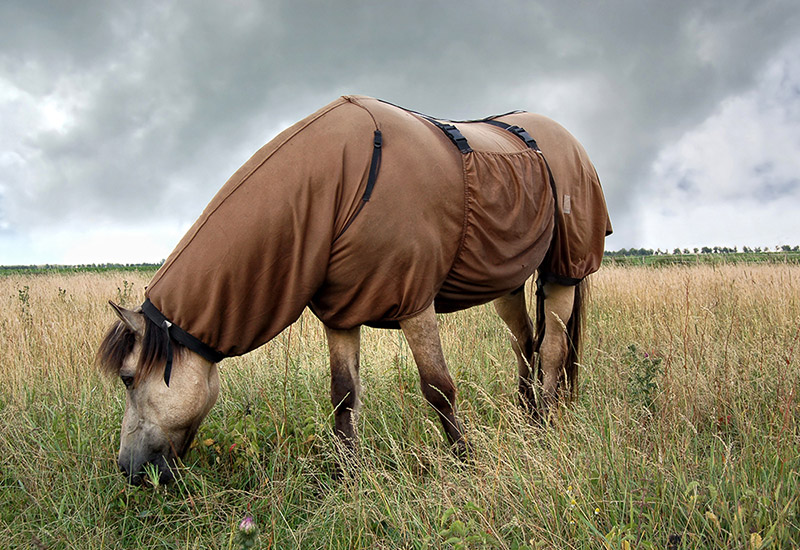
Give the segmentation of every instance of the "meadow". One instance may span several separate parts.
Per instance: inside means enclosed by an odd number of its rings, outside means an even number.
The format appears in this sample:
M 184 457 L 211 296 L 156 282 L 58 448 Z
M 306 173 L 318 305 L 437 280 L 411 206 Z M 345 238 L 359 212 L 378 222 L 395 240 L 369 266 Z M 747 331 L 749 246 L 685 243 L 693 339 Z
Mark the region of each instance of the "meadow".
M 516 408 L 515 362 L 505 329 L 489 305 L 440 317 L 445 353 L 459 389 L 459 408 L 475 453 L 466 464 L 451 456 L 436 419 L 422 397 L 411 354 L 400 332 L 365 329 L 362 339 L 362 384 L 361 445 L 352 467 L 339 473 L 328 392 L 327 350 L 320 323 L 309 313 L 257 352 L 221 362 L 222 395 L 204 424 L 173 485 L 130 488 L 115 466 L 125 396 L 121 382 L 100 376 L 93 364 L 96 347 L 114 316 L 106 304 L 110 298 L 130 307 L 139 304 L 151 272 L 12 274 L 0 278 L 0 543 L 5 548 L 66 549 L 135 548 L 184 549 L 237 549 L 243 547 L 236 529 L 244 516 L 252 516 L 258 529 L 258 548 L 497 548 L 501 549 L 784 548 L 800 547 L 800 348 L 800 265 L 721 264 L 661 267 L 605 265 L 592 279 L 579 396 L 548 428 L 533 424 Z

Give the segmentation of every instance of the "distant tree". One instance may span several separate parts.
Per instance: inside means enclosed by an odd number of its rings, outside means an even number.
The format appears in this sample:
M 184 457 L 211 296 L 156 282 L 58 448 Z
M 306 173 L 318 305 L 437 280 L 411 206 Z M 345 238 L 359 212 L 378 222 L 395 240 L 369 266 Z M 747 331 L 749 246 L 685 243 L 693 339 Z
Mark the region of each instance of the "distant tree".
M 704 254 L 708 254 L 712 253 L 712 249 L 706 246 L 705 246 L 701 248 L 701 253 Z
M 781 250 L 785 252 L 790 252 L 792 249 L 793 248 L 789 245 L 782 245 Z
M 675 255 L 679 255 L 681 254 L 681 250 L 679 248 L 675 248 L 673 251 L 674 256 Z
M 697 254 L 701 251 L 699 249 L 698 247 L 694 247 L 693 250 L 694 253 Z
M 753 252 L 751 248 L 747 246 L 744 246 L 743 248 L 743 252 L 746 253 L 751 253 Z

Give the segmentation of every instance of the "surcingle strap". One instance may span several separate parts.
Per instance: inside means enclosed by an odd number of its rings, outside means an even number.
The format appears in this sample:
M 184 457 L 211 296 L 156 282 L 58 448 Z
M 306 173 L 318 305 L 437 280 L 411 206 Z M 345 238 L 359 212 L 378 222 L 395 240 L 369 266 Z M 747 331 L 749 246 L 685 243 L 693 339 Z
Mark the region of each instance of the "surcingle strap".
M 443 131 L 458 148 L 463 155 L 473 151 L 469 145 L 468 141 L 458 129 L 453 124 L 445 124 L 427 116 L 422 115 L 425 119 L 433 124 Z
M 512 133 L 525 142 L 528 147 L 538 152 L 541 152 L 535 140 L 524 128 L 514 125 L 510 125 L 494 119 L 486 119 L 481 121 L 482 122 L 499 127 Z

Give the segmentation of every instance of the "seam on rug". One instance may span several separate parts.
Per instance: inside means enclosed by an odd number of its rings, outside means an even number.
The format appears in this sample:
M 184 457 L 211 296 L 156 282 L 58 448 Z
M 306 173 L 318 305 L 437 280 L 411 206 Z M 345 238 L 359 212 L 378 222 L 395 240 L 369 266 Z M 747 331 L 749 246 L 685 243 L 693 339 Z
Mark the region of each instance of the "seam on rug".
M 321 112 L 302 126 L 298 128 L 288 136 L 268 155 L 250 171 L 240 179 L 226 195 L 222 198 L 214 209 L 209 211 L 202 223 L 197 226 L 194 232 L 186 243 L 175 255 L 169 262 L 164 264 L 157 275 L 147 286 L 148 290 L 155 286 L 161 279 L 166 271 L 183 253 L 193 241 L 199 232 L 205 225 L 210 217 L 220 208 L 222 204 L 252 176 L 254 172 L 262 166 L 287 143 L 296 136 L 299 132 L 303 131 L 325 115 L 337 108 L 352 103 L 345 98 L 345 102 L 337 102 Z
M 467 231 L 469 224 L 469 218 L 471 210 L 472 197 L 469 188 L 467 175 L 466 160 L 467 156 L 475 154 L 473 153 L 461 154 L 462 166 L 462 178 L 464 189 L 464 213 L 462 221 L 462 228 L 458 246 L 453 260 L 445 276 L 445 281 L 449 277 L 458 261 L 464 246 Z

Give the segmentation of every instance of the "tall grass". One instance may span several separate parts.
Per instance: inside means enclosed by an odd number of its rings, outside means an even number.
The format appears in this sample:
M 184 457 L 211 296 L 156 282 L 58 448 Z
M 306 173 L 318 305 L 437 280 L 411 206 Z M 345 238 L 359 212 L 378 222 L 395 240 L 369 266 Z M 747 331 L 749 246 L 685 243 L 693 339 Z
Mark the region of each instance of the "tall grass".
M 127 486 L 115 465 L 124 396 L 120 382 L 101 378 L 91 364 L 96 346 L 113 317 L 105 303 L 110 298 L 131 306 L 140 303 L 147 274 L 123 273 L 0 277 L 0 541 L 9 548 L 238 548 L 236 526 L 247 513 L 255 517 L 261 548 L 788 548 L 800 545 L 800 410 L 798 392 L 800 341 L 800 266 L 721 265 L 664 268 L 604 267 L 592 280 L 579 399 L 549 429 L 531 425 L 515 406 L 515 363 L 505 329 L 488 306 L 440 318 L 445 353 L 459 388 L 459 406 L 476 454 L 467 464 L 451 457 L 437 421 L 422 398 L 410 351 L 399 332 L 365 329 L 363 337 L 361 445 L 352 467 L 339 474 L 328 393 L 327 352 L 320 323 L 308 314 L 272 342 L 249 355 L 221 363 L 222 392 L 173 485 L 140 489 Z

